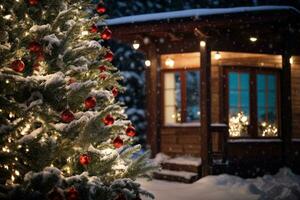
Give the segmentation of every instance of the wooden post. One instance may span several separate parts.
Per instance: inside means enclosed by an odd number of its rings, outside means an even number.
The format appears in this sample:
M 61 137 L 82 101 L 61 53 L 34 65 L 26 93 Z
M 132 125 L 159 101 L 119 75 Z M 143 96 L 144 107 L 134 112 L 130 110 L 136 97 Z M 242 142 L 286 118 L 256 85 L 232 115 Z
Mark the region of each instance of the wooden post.
M 289 166 L 290 151 L 291 145 L 292 123 L 292 112 L 291 91 L 291 69 L 290 58 L 291 56 L 286 47 L 282 56 L 282 63 L 281 84 L 281 126 L 282 142 L 283 140 L 282 147 L 282 160 L 284 165 Z
M 201 148 L 202 170 L 202 176 L 205 176 L 211 174 L 211 169 L 212 165 L 210 156 L 211 152 L 211 134 L 210 130 L 211 120 L 211 67 L 211 53 L 210 46 L 209 42 L 207 38 L 200 38 L 200 42 L 201 64 L 200 71 L 201 75 L 200 92 L 201 92 L 200 99 L 201 97 L 200 103 L 201 119 L 200 117 L 201 123 Z
M 155 44 L 151 43 L 150 43 L 147 50 L 147 55 L 146 59 L 150 60 L 151 64 L 150 66 L 146 68 L 146 99 L 147 109 L 146 113 L 148 125 L 147 132 L 147 143 L 151 148 L 152 156 L 155 156 L 160 150 L 160 109 L 159 105 L 160 97 L 159 90 L 160 92 L 159 85 L 159 80 L 160 82 L 159 73 L 159 61 L 158 59 L 159 57 L 156 52 L 156 48 Z

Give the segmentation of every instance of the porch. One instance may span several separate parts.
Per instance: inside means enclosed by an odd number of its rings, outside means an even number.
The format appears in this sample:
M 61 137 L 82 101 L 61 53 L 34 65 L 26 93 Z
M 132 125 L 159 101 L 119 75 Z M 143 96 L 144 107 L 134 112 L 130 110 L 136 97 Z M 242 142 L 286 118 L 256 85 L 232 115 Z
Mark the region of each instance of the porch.
M 270 172 L 283 165 L 292 166 L 299 166 L 299 154 L 293 153 L 300 150 L 300 126 L 297 122 L 300 118 L 300 81 L 300 50 L 299 45 L 300 27 L 299 23 L 300 15 L 299 11 L 291 7 L 281 6 L 262 6 L 258 7 L 217 9 L 202 9 L 145 15 L 108 20 L 108 24 L 115 34 L 114 38 L 122 41 L 141 45 L 140 49 L 145 53 L 148 58 L 146 72 L 148 132 L 147 139 L 153 154 L 160 152 L 173 156 L 190 154 L 201 158 L 201 172 L 203 176 L 210 174 L 223 172 L 225 163 L 225 170 L 230 173 L 231 168 L 241 172 L 242 177 L 247 165 L 255 163 L 252 167 L 251 172 L 257 168 L 262 168 L 262 174 L 264 164 L 273 167 Z M 239 81 L 236 88 L 231 84 L 236 77 Z M 188 76 L 192 76 L 195 83 L 192 88 Z M 248 94 L 248 104 L 240 101 Z M 247 86 L 239 80 L 247 79 Z M 275 88 L 267 86 L 270 81 Z M 261 104 L 259 98 L 268 103 Z M 233 97 L 234 93 L 238 96 L 236 101 Z M 265 110 L 263 118 L 260 110 Z M 267 112 L 272 111 L 272 118 Z M 262 87 L 261 81 L 266 82 Z M 265 97 L 258 97 L 265 93 Z M 240 122 L 232 125 L 234 121 Z

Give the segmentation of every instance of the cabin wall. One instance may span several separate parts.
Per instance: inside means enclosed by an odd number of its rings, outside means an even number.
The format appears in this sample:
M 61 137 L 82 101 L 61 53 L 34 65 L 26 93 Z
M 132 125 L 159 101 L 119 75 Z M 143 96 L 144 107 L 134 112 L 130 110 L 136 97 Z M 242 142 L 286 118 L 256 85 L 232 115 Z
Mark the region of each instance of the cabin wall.
M 160 131 L 161 135 L 161 152 L 171 156 L 184 155 L 200 156 L 201 152 L 201 138 L 200 131 L 201 131 L 200 127 L 176 126 L 178 127 L 162 127 Z
M 292 59 L 291 72 L 291 76 L 292 100 L 292 138 L 298 138 L 300 139 L 300 96 L 300 56 L 293 56 Z

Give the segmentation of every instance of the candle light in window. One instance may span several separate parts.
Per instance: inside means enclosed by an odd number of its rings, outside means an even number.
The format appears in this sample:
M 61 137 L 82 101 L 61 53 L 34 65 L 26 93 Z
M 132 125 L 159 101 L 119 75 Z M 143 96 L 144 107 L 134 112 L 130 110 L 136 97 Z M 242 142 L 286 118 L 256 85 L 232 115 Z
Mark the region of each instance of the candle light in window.
M 171 58 L 167 58 L 165 62 L 166 66 L 170 67 L 168 68 L 173 68 L 175 64 L 175 61 Z
M 217 60 L 221 59 L 221 54 L 218 52 L 216 52 L 214 57 L 215 59 L 216 60 Z
M 252 42 L 256 42 L 258 40 L 257 37 L 251 37 L 248 39 Z
M 138 41 L 135 40 L 132 45 L 135 50 L 139 49 L 140 45 Z
M 151 61 L 150 60 L 146 60 L 145 63 L 146 66 L 149 67 L 151 66 Z

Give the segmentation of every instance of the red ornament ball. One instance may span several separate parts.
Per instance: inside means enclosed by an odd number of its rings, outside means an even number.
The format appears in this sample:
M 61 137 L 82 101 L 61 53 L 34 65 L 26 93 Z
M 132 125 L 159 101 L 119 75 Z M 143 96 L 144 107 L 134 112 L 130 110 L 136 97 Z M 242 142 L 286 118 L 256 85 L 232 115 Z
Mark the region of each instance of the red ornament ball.
M 76 189 L 75 187 L 71 187 L 67 192 L 66 196 L 68 197 L 65 199 L 70 200 L 79 200 L 79 193 Z
M 114 119 L 112 115 L 108 114 L 104 119 L 103 117 L 103 123 L 106 125 L 112 125 L 114 123 Z
M 38 4 L 39 2 L 39 0 L 28 0 L 29 5 L 34 6 Z
M 101 34 L 101 38 L 104 40 L 108 40 L 111 39 L 112 35 L 112 34 L 111 30 L 106 27 Z
M 126 130 L 126 135 L 132 137 L 134 137 L 136 134 L 136 129 L 131 125 L 129 125 Z
M 93 33 L 97 33 L 98 32 L 98 28 L 94 23 L 91 27 L 90 32 Z
M 106 8 L 103 3 L 100 3 L 98 4 L 96 9 L 99 14 L 102 14 L 106 12 Z
M 91 156 L 90 156 L 86 154 L 81 154 L 83 155 L 80 155 L 79 161 L 81 165 L 88 165 L 91 161 Z
M 118 94 L 118 90 L 115 86 L 112 90 L 112 93 L 115 98 Z
M 11 67 L 14 71 L 19 72 L 23 72 L 25 68 L 25 65 L 23 61 L 21 60 L 16 60 L 11 63 Z
M 113 60 L 114 54 L 110 51 L 108 51 L 104 57 L 104 58 L 110 62 Z
M 68 109 L 64 111 L 61 113 L 61 120 L 66 123 L 68 123 L 74 120 L 75 118 L 73 113 Z
M 99 70 L 102 74 L 102 72 L 106 71 L 107 67 L 104 65 L 102 65 L 98 67 Z
M 122 147 L 124 143 L 122 139 L 118 136 L 113 140 L 113 144 L 115 148 L 119 148 Z
M 42 46 L 37 42 L 31 42 L 30 44 L 29 42 L 28 49 L 31 53 L 37 53 L 41 51 L 42 50 Z
M 96 98 L 94 97 L 89 97 L 85 99 L 84 104 L 86 109 L 90 109 L 95 107 L 96 105 Z

